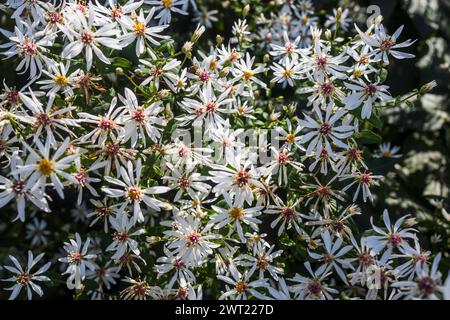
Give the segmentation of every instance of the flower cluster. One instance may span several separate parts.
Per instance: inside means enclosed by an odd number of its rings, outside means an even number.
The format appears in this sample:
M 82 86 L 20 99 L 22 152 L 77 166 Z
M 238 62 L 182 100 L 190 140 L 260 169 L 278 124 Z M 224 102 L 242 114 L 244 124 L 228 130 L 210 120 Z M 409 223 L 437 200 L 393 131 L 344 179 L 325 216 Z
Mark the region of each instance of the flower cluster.
M 364 145 L 376 137 L 382 111 L 400 100 L 391 95 L 385 81 L 390 60 L 415 57 L 403 51 L 414 41 L 401 41 L 402 26 L 390 36 L 378 18 L 365 32 L 351 22 L 349 10 L 336 9 L 323 19 L 315 15 L 311 1 L 277 1 L 276 9 L 253 20 L 246 18 L 251 7 L 244 7 L 241 18 L 233 24 L 228 42 L 222 36 L 202 47 L 202 34 L 216 23 L 218 11 L 196 5 L 194 0 L 158 1 L 62 1 L 7 1 L 14 27 L 12 31 L 0 29 L 6 41 L 0 48 L 28 84 L 19 89 L 4 79 L 4 90 L 0 97 L 0 207 L 16 212 L 11 225 L 26 223 L 26 238 L 33 250 L 43 252 L 35 258 L 30 250 L 26 269 L 11 255 L 13 266 L 5 265 L 5 272 L 14 274 L 3 281 L 12 282 L 10 299 L 16 298 L 24 287 L 30 300 L 33 291 L 42 297 L 45 293 L 35 282 L 64 280 L 77 297 L 137 299 L 200 299 L 204 296 L 222 299 L 435 299 L 450 298 L 450 280 L 444 281 L 437 267 L 441 256 L 421 248 L 414 218 L 405 215 L 392 222 L 387 210 L 382 213 L 383 226 L 371 216 L 371 230 L 360 230 L 355 221 L 364 214 L 358 204 L 376 202 L 376 188 L 383 184 L 383 176 L 371 170 L 364 158 L 400 158 L 397 148 L 385 143 L 375 153 Z M 171 36 L 171 26 L 176 18 L 193 20 L 199 25 L 179 46 Z M 49 261 L 38 270 L 30 270 L 44 258 Z M 51 267 L 55 279 L 43 275 Z

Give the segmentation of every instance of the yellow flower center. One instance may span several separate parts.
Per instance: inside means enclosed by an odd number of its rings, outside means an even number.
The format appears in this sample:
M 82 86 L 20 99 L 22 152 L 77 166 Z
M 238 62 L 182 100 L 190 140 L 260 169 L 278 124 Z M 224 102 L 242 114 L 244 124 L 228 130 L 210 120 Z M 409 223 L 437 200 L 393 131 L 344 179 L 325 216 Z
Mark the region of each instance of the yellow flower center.
M 238 281 L 235 286 L 236 291 L 241 294 L 245 292 L 247 288 L 247 285 L 242 281 Z
M 247 79 L 251 78 L 253 76 L 253 72 L 251 71 L 244 71 L 243 74 L 244 78 Z
M 129 188 L 127 194 L 128 192 L 128 198 L 131 200 L 136 201 L 140 201 L 141 199 L 142 194 L 140 188 L 136 186 Z
M 49 176 L 54 172 L 54 168 L 55 164 L 53 160 L 47 159 L 41 159 L 38 163 L 38 170 L 40 171 L 42 175 Z
M 288 78 L 292 76 L 292 72 L 291 69 L 287 69 L 285 70 L 284 70 L 282 74 L 284 78 L 285 77 Z
M 171 8 L 173 3 L 173 0 L 162 0 L 162 3 L 165 8 Z
M 234 207 L 229 210 L 229 215 L 232 219 L 237 220 L 239 220 L 243 218 L 244 214 L 244 210 L 242 208 Z
M 145 24 L 139 21 L 136 21 L 133 26 L 133 31 L 138 35 L 143 35 L 145 31 Z
M 214 59 L 212 59 L 210 63 L 210 70 L 214 70 L 218 67 L 216 66 L 218 65 L 216 60 Z
M 55 84 L 61 87 L 64 87 L 68 85 L 68 79 L 63 75 L 59 75 L 54 78 L 54 80 Z
M 353 74 L 355 78 L 360 78 L 362 74 L 362 71 L 358 69 L 356 69 Z
M 286 141 L 290 143 L 293 143 L 295 140 L 295 135 L 290 133 L 291 134 L 287 134 L 286 137 Z

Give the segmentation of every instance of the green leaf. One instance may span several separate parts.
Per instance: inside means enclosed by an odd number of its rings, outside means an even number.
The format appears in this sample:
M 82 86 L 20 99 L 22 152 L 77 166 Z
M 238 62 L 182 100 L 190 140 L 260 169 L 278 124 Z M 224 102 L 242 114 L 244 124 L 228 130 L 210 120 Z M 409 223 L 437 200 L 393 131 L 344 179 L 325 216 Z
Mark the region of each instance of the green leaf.
M 363 144 L 378 144 L 382 143 L 382 137 L 379 135 L 369 130 L 362 130 L 360 133 L 358 140 Z
M 122 57 L 114 57 L 112 65 L 115 67 L 119 67 L 127 69 L 131 67 L 132 66 L 132 62 Z

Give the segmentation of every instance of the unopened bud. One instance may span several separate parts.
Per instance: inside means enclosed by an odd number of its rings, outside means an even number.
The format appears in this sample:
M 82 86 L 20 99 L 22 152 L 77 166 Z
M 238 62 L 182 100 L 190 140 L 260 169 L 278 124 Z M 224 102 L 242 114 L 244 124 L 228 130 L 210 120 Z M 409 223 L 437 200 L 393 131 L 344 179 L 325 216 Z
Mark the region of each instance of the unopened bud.
M 230 68 L 228 67 L 226 67 L 222 69 L 219 74 L 219 77 L 225 77 L 229 74 L 230 70 Z
M 270 58 L 271 59 L 269 54 L 265 54 L 263 58 L 263 62 L 266 63 L 270 62 Z
M 420 88 L 420 94 L 424 94 L 429 92 L 434 89 L 437 86 L 437 82 L 434 80 L 428 83 L 427 83 Z
M 186 41 L 182 47 L 182 52 L 186 54 L 191 53 L 193 47 L 193 43 L 189 41 Z
M 248 3 L 243 9 L 242 11 L 243 17 L 246 17 L 250 10 L 250 6 Z
M 123 68 L 119 67 L 118 66 L 115 70 L 116 74 L 119 75 L 123 75 L 124 73 L 124 72 Z
M 280 116 L 280 114 L 276 112 L 272 112 L 269 116 L 269 120 L 272 122 L 274 122 L 278 120 Z
M 166 89 L 163 89 L 158 92 L 158 96 L 162 99 L 163 99 L 169 96 L 170 92 L 170 91 Z
M 195 42 L 199 41 L 198 40 L 202 35 L 205 31 L 205 27 L 199 24 L 194 32 L 194 33 L 192 37 L 191 41 L 195 43 Z
M 219 35 L 216 36 L 216 41 L 217 45 L 219 45 L 223 43 L 223 37 Z
M 326 40 L 331 40 L 332 38 L 332 34 L 331 30 L 327 29 L 324 34 Z

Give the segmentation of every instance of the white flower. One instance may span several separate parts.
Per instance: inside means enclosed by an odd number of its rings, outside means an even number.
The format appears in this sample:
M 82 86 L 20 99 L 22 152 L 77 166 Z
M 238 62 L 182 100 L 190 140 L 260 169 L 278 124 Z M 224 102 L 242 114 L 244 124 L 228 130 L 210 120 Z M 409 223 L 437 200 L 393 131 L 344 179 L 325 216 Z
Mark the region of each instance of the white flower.
M 295 298 L 301 300 L 333 300 L 332 294 L 336 294 L 339 292 L 337 290 L 329 287 L 324 281 L 331 273 L 329 272 L 330 266 L 327 269 L 323 268 L 313 271 L 309 262 L 305 262 L 304 265 L 311 277 L 307 277 L 296 274 L 293 278 L 288 280 L 300 283 L 293 285 L 289 288 L 291 292 L 295 293 Z
M 174 271 L 173 275 L 166 286 L 171 289 L 177 280 L 179 284 L 180 283 L 184 282 L 191 283 L 195 283 L 196 278 L 193 272 L 188 268 L 183 260 L 178 256 L 174 255 L 164 246 L 164 252 L 166 256 L 158 258 L 156 262 L 158 263 L 155 268 L 159 275 L 162 275 Z
M 43 219 L 39 221 L 36 217 L 30 223 L 26 224 L 26 239 L 31 239 L 31 246 L 34 246 L 47 245 L 48 241 L 46 237 L 48 237 L 51 231 L 47 230 L 46 231 L 47 224 L 46 220 Z
M 412 228 L 408 228 L 402 229 L 402 225 L 408 216 L 404 216 L 397 220 L 393 226 L 390 220 L 388 211 L 385 209 L 383 212 L 383 220 L 387 231 L 377 227 L 373 223 L 373 217 L 371 217 L 371 222 L 373 230 L 379 235 L 369 236 L 367 238 L 367 246 L 374 250 L 375 252 L 380 253 L 384 248 L 393 249 L 397 249 L 400 247 L 408 247 L 409 245 L 407 241 L 409 239 L 414 239 L 416 230 Z
M 356 184 L 359 184 L 356 190 L 353 199 L 354 203 L 358 197 L 360 190 L 362 190 L 363 201 L 366 202 L 367 198 L 373 203 L 373 197 L 370 188 L 373 186 L 379 186 L 379 181 L 384 177 L 380 175 L 373 175 L 369 172 L 360 172 L 358 171 L 353 173 L 349 174 L 342 175 L 339 179 L 341 181 L 345 180 L 350 179 L 354 180 L 342 189 L 342 192 L 346 192 L 349 188 Z
M 50 279 L 46 276 L 41 275 L 48 270 L 51 264 L 50 261 L 36 271 L 32 273 L 31 269 L 43 258 L 44 254 L 43 252 L 34 258 L 32 252 L 28 250 L 28 261 L 27 265 L 25 269 L 21 266 L 17 259 L 13 256 L 9 255 L 10 260 L 14 263 L 14 267 L 4 265 L 5 269 L 14 274 L 12 277 L 5 279 L 1 279 L 1 281 L 11 282 L 15 282 L 14 286 L 4 289 L 12 292 L 8 300 L 14 300 L 19 294 L 22 288 L 26 288 L 28 301 L 32 299 L 32 291 L 36 292 L 42 298 L 43 292 L 40 286 L 35 283 L 37 281 L 50 281 Z
M 217 129 L 219 125 L 225 126 L 226 125 L 225 121 L 220 114 L 227 112 L 227 106 L 234 100 L 229 97 L 230 89 L 226 90 L 217 98 L 210 82 L 209 81 L 199 93 L 200 102 L 191 98 L 184 98 L 180 105 L 188 114 L 180 117 L 181 125 L 184 126 L 191 123 L 195 128 L 204 124 L 206 133 L 211 133 Z
M 411 300 L 421 299 L 438 300 L 440 293 L 444 290 L 441 286 L 442 281 L 441 279 L 442 275 L 438 270 L 438 266 L 441 259 L 441 252 L 434 259 L 431 268 L 426 264 L 417 265 L 415 271 L 416 276 L 415 276 L 414 280 L 404 281 L 399 281 L 391 285 L 400 289 L 401 291 L 398 295 Z
M 349 146 L 344 142 L 342 140 L 349 138 L 353 135 L 354 127 L 346 124 L 338 125 L 338 121 L 342 121 L 346 112 L 344 108 L 339 108 L 334 112 L 335 107 L 334 102 L 330 102 L 327 106 L 324 118 L 322 112 L 316 104 L 313 108 L 313 110 L 317 117 L 317 120 L 315 120 L 307 114 L 303 114 L 306 120 L 299 120 L 299 125 L 309 131 L 302 136 L 302 143 L 308 143 L 308 146 L 306 150 L 306 155 L 309 156 L 314 152 L 317 154 L 321 154 L 322 149 L 326 149 L 329 155 L 334 155 L 330 142 L 341 148 L 346 148 Z
M 51 79 L 38 81 L 37 84 L 41 84 L 41 90 L 47 91 L 47 96 L 53 95 L 60 91 L 67 96 L 74 96 L 73 87 L 75 86 L 75 82 L 79 72 L 79 68 L 69 74 L 70 62 L 65 63 L 67 64 L 59 63 L 54 65 L 50 65 L 49 71 L 43 69 L 43 73 Z
M 164 231 L 165 237 L 169 239 L 169 243 L 167 247 L 173 255 L 179 256 L 188 266 L 198 266 L 202 264 L 209 255 L 213 254 L 213 249 L 219 248 L 219 244 L 211 242 L 210 240 L 219 239 L 221 235 L 210 233 L 212 225 L 204 227 L 201 226 L 201 221 L 191 216 L 185 218 L 177 216 L 174 220 L 174 230 Z
M 141 235 L 145 233 L 145 229 L 139 229 L 133 232 L 130 232 L 131 228 L 135 225 L 136 222 L 133 216 L 130 220 L 125 212 L 121 214 L 119 214 L 114 218 L 110 217 L 110 222 L 112 227 L 115 231 L 113 234 L 114 241 L 106 248 L 106 251 L 113 251 L 115 252 L 111 259 L 118 260 L 124 256 L 128 250 L 128 249 L 137 255 L 140 255 L 139 243 L 135 240 L 130 237 Z
M 270 225 L 273 229 L 282 221 L 278 229 L 277 235 L 280 236 L 284 233 L 285 230 L 290 230 L 293 226 L 299 235 L 303 235 L 305 232 L 301 228 L 299 224 L 302 220 L 300 213 L 295 209 L 298 203 L 292 204 L 294 205 L 288 206 L 284 205 L 281 200 L 275 202 L 275 205 L 271 205 L 267 206 L 267 208 L 263 213 L 273 214 L 277 214 L 278 216 Z
M 119 211 L 123 211 L 130 202 L 133 206 L 133 214 L 136 221 L 143 222 L 144 218 L 141 208 L 141 203 L 143 202 L 153 210 L 160 211 L 160 207 L 163 206 L 163 202 L 149 195 L 165 193 L 171 189 L 167 187 L 157 186 L 142 188 L 140 185 L 141 174 L 142 170 L 142 164 L 139 158 L 136 163 L 136 169 L 134 170 L 132 161 L 128 161 L 126 168 L 120 166 L 121 180 L 109 176 L 105 176 L 105 180 L 110 183 L 121 188 L 122 189 L 109 188 L 103 187 L 102 191 L 106 193 L 108 197 L 115 198 L 124 198 L 125 201 Z
M 211 28 L 213 27 L 213 23 L 218 21 L 218 18 L 214 15 L 218 14 L 218 10 L 208 10 L 208 8 L 204 7 L 200 7 L 200 10 L 196 11 L 194 16 L 193 21 L 206 27 L 207 28 Z
M 1 208 L 8 204 L 11 200 L 15 199 L 17 207 L 17 215 L 14 220 L 20 219 L 21 221 L 25 221 L 25 211 L 26 199 L 42 210 L 48 212 L 50 211 L 46 198 L 40 188 L 33 188 L 34 182 L 31 184 L 27 182 L 30 180 L 30 172 L 26 172 L 20 173 L 16 171 L 24 164 L 16 152 L 11 158 L 10 167 L 11 169 L 10 178 L 0 176 L 0 208 Z
M 72 164 L 79 156 L 78 154 L 74 154 L 64 157 L 63 157 L 69 146 L 69 139 L 67 138 L 55 152 L 51 157 L 50 153 L 51 149 L 48 138 L 44 146 L 38 139 L 36 142 L 37 152 L 25 143 L 24 145 L 29 152 L 25 165 L 19 167 L 15 172 L 22 174 L 31 174 L 31 176 L 27 179 L 26 188 L 31 188 L 32 191 L 39 189 L 45 190 L 47 179 L 50 179 L 52 184 L 59 196 L 63 199 L 64 195 L 63 191 L 64 187 L 59 177 L 60 176 L 76 184 L 75 178 L 70 174 L 64 171 L 72 165 Z
M 65 242 L 64 249 L 67 253 L 66 257 L 58 259 L 58 261 L 69 264 L 66 270 L 63 274 L 70 274 L 66 282 L 68 289 L 78 289 L 82 288 L 82 282 L 85 278 L 86 274 L 86 268 L 92 270 L 96 270 L 96 263 L 89 261 L 96 258 L 98 256 L 95 254 L 89 254 L 89 246 L 92 240 L 88 237 L 83 245 L 80 235 L 77 232 L 75 235 L 75 240 L 70 238 L 69 242 Z
M 390 141 L 386 143 L 382 143 L 378 148 L 374 154 L 374 158 L 401 158 L 403 154 L 399 154 L 400 147 L 396 146 L 391 146 L 391 145 Z
M 355 27 L 364 43 L 375 49 L 369 54 L 373 55 L 375 60 L 383 60 L 384 64 L 389 64 L 389 60 L 388 55 L 392 55 L 395 59 L 415 58 L 415 55 L 399 51 L 398 50 L 412 45 L 416 41 L 408 40 L 397 44 L 397 40 L 403 30 L 403 26 L 399 27 L 392 36 L 386 34 L 383 24 L 378 24 L 380 25 L 375 25 L 374 31 L 372 35 L 368 35 L 360 30 L 356 24 Z
M 254 60 L 255 62 L 255 57 L 251 57 L 247 51 L 245 60 L 241 58 L 235 65 L 232 71 L 234 77 L 233 82 L 243 79 L 245 81 L 253 82 L 264 88 L 266 87 L 266 84 L 254 76 L 267 70 L 264 66 L 259 66 L 253 69 Z
M 126 111 L 125 107 L 120 107 L 116 108 L 118 98 L 114 97 L 111 102 L 109 109 L 105 115 L 94 115 L 86 112 L 82 112 L 78 113 L 81 122 L 94 124 L 96 127 L 95 129 L 81 137 L 80 141 L 82 142 L 89 141 L 103 145 L 109 136 L 113 140 L 116 138 L 124 135 L 124 129 L 122 126 L 121 118 L 125 111 Z
M 316 272 L 320 274 L 326 270 L 333 268 L 344 283 L 348 285 L 348 283 L 346 275 L 342 268 L 347 268 L 352 267 L 348 260 L 342 257 L 349 252 L 353 248 L 350 244 L 342 248 L 343 241 L 343 237 L 337 237 L 333 244 L 333 242 L 329 232 L 327 230 L 321 234 L 323 241 L 325 249 L 325 253 L 319 254 L 312 252 L 308 251 L 309 256 L 316 260 L 318 260 L 323 263 Z
M 303 77 L 301 73 L 303 66 L 296 60 L 290 60 L 287 58 L 283 65 L 277 64 L 279 63 L 274 63 L 274 66 L 271 66 L 271 68 L 274 72 L 274 77 L 270 82 L 280 83 L 284 89 L 288 84 L 291 88 L 295 86 L 295 80 L 302 79 Z
M 275 247 L 273 244 L 267 251 L 263 246 L 259 251 L 253 252 L 253 255 L 244 254 L 240 256 L 236 259 L 236 265 L 245 267 L 250 268 L 248 272 L 249 279 L 255 272 L 259 272 L 258 279 L 265 279 L 265 272 L 268 272 L 277 282 L 279 278 L 278 274 L 283 274 L 283 269 L 275 266 L 271 264 L 275 261 L 273 260 L 277 258 L 282 254 L 283 250 L 273 251 Z
M 44 64 L 49 65 L 53 64 L 52 60 L 46 57 L 47 47 L 53 45 L 55 34 L 45 34 L 41 31 L 35 31 L 36 25 L 34 24 L 30 26 L 25 22 L 21 21 L 16 25 L 13 33 L 0 28 L 0 32 L 10 40 L 8 43 L 0 44 L 0 49 L 7 48 L 7 51 L 0 53 L 9 58 L 17 55 L 21 58 L 21 62 L 17 66 L 16 70 L 20 73 L 25 73 L 28 69 L 30 72 L 29 79 L 34 79 L 40 76 Z
M 235 230 L 236 230 L 240 240 L 244 243 L 246 242 L 244 235 L 243 228 L 243 224 L 249 225 L 253 230 L 258 231 L 258 226 L 256 226 L 262 222 L 256 217 L 261 216 L 261 212 L 264 207 L 260 206 L 248 208 L 243 208 L 242 203 L 237 199 L 233 202 L 226 192 L 223 196 L 227 204 L 228 208 L 226 209 L 213 205 L 212 207 L 217 214 L 211 216 L 209 223 L 214 225 L 214 229 L 221 229 L 226 225 L 230 225 L 229 236 Z
M 174 59 L 166 63 L 161 67 L 157 66 L 146 60 L 140 59 L 140 63 L 141 63 L 146 67 L 142 67 L 138 70 L 144 73 L 149 73 L 149 77 L 146 78 L 141 84 L 141 86 L 146 86 L 152 81 L 154 81 L 156 88 L 159 89 L 160 83 L 160 79 L 164 81 L 165 83 L 169 82 L 175 78 L 176 78 L 175 73 L 176 75 L 176 69 L 181 63 L 181 61 Z
M 144 148 L 147 146 L 147 135 L 155 144 L 160 137 L 160 130 L 156 125 L 164 126 L 165 122 L 164 118 L 157 116 L 163 111 L 160 100 L 145 107 L 140 105 L 134 93 L 129 89 L 125 87 L 125 97 L 119 95 L 119 98 L 124 105 L 126 112 L 121 114 L 121 122 L 124 126 L 124 129 L 122 133 L 124 143 L 131 139 L 131 147 L 135 147 L 138 141 L 138 140 L 142 141 Z
M 217 278 L 223 281 L 227 284 L 226 286 L 226 290 L 219 298 L 219 300 L 224 300 L 228 298 L 232 298 L 234 300 L 248 300 L 248 294 L 252 294 L 255 298 L 263 300 L 267 298 L 256 289 L 262 288 L 266 288 L 268 286 L 267 279 L 262 279 L 250 281 L 250 276 L 246 273 L 242 275 L 236 268 L 231 268 L 231 277 L 222 275 L 217 275 Z
M 176 7 L 178 6 L 183 7 L 185 0 L 144 0 L 145 3 L 150 5 L 157 10 L 160 10 L 158 14 L 155 17 L 155 19 L 159 19 L 159 25 L 170 24 L 171 20 L 171 12 L 178 13 L 184 15 L 189 14 L 183 9 Z
M 366 84 L 360 78 L 358 82 L 350 83 L 344 83 L 346 87 L 354 92 L 345 97 L 344 102 L 346 109 L 351 110 L 358 108 L 363 103 L 361 114 L 362 119 L 367 119 L 371 117 L 373 105 L 375 101 L 380 101 L 384 102 L 392 99 L 388 91 L 387 91 L 389 87 L 385 85 L 380 85 L 377 83 L 370 83 Z
M 93 63 L 93 53 L 103 62 L 110 65 L 110 61 L 99 48 L 100 45 L 117 50 L 122 50 L 122 47 L 116 38 L 118 31 L 116 27 L 116 23 L 109 23 L 95 30 L 94 27 L 96 14 L 93 3 L 90 3 L 89 8 L 88 17 L 78 12 L 75 13 L 72 20 L 73 24 L 73 29 L 70 29 L 70 42 L 62 51 L 61 56 L 66 59 L 70 59 L 78 56 L 83 50 L 85 51 L 86 69 L 90 70 Z
M 333 15 L 327 15 L 327 20 L 324 25 L 326 26 L 324 27 L 331 27 L 331 30 L 335 30 L 338 28 L 342 29 L 343 31 L 347 31 L 348 29 L 349 22 L 353 19 L 349 18 L 348 19 L 349 11 L 347 8 L 343 10 L 340 8 L 336 9 L 333 9 Z
M 200 192 L 204 194 L 208 194 L 211 187 L 207 183 L 203 182 L 208 178 L 203 176 L 199 173 L 194 171 L 194 167 L 190 168 L 188 167 L 183 171 L 180 172 L 177 168 L 172 165 L 168 163 L 167 165 L 171 171 L 171 175 L 166 175 L 161 178 L 169 183 L 169 188 L 174 189 L 178 189 L 177 193 L 173 199 L 174 203 L 180 201 L 181 197 L 185 192 L 193 199 L 197 198 L 195 191 Z
M 119 37 L 120 44 L 125 47 L 129 45 L 137 39 L 136 50 L 136 56 L 140 56 L 143 54 L 146 47 L 148 48 L 152 58 L 156 58 L 147 41 L 153 45 L 156 46 L 160 44 L 155 38 L 163 39 L 167 39 L 169 37 L 159 34 L 163 31 L 169 26 L 165 25 L 150 27 L 150 24 L 155 12 L 155 7 L 152 7 L 148 14 L 146 18 L 144 18 L 144 13 L 141 9 L 139 15 L 128 19 L 124 20 L 123 24 L 128 32 L 123 35 Z
M 35 130 L 33 137 L 35 142 L 39 139 L 43 139 L 42 135 L 45 133 L 48 141 L 52 147 L 57 147 L 56 135 L 60 140 L 64 140 L 64 136 L 56 130 L 64 131 L 64 132 L 72 137 L 76 136 L 68 127 L 80 127 L 76 120 L 65 117 L 65 114 L 69 113 L 77 108 L 73 106 L 70 106 L 53 111 L 55 106 L 55 96 L 53 95 L 49 96 L 45 109 L 30 89 L 30 97 L 20 92 L 19 95 L 24 104 L 32 113 L 32 115 L 16 116 L 19 120 L 34 126 Z
M 265 188 L 264 186 L 259 180 L 259 174 L 253 165 L 251 160 L 249 159 L 244 162 L 241 157 L 241 155 L 237 155 L 228 166 L 214 166 L 212 167 L 218 171 L 210 171 L 211 179 L 213 182 L 217 184 L 212 191 L 216 193 L 216 195 L 221 195 L 228 193 L 232 199 L 236 197 L 236 203 L 243 203 L 245 200 L 250 206 L 253 200 L 253 187 Z
M 277 150 L 273 147 L 269 147 L 273 154 L 274 159 L 265 165 L 265 166 L 262 170 L 264 175 L 267 176 L 275 174 L 278 174 L 278 185 L 284 185 L 288 183 L 288 178 L 287 167 L 289 166 L 293 168 L 295 173 L 296 172 L 302 171 L 304 165 L 298 162 L 292 160 L 293 154 L 286 149 L 288 148 L 284 148 Z

